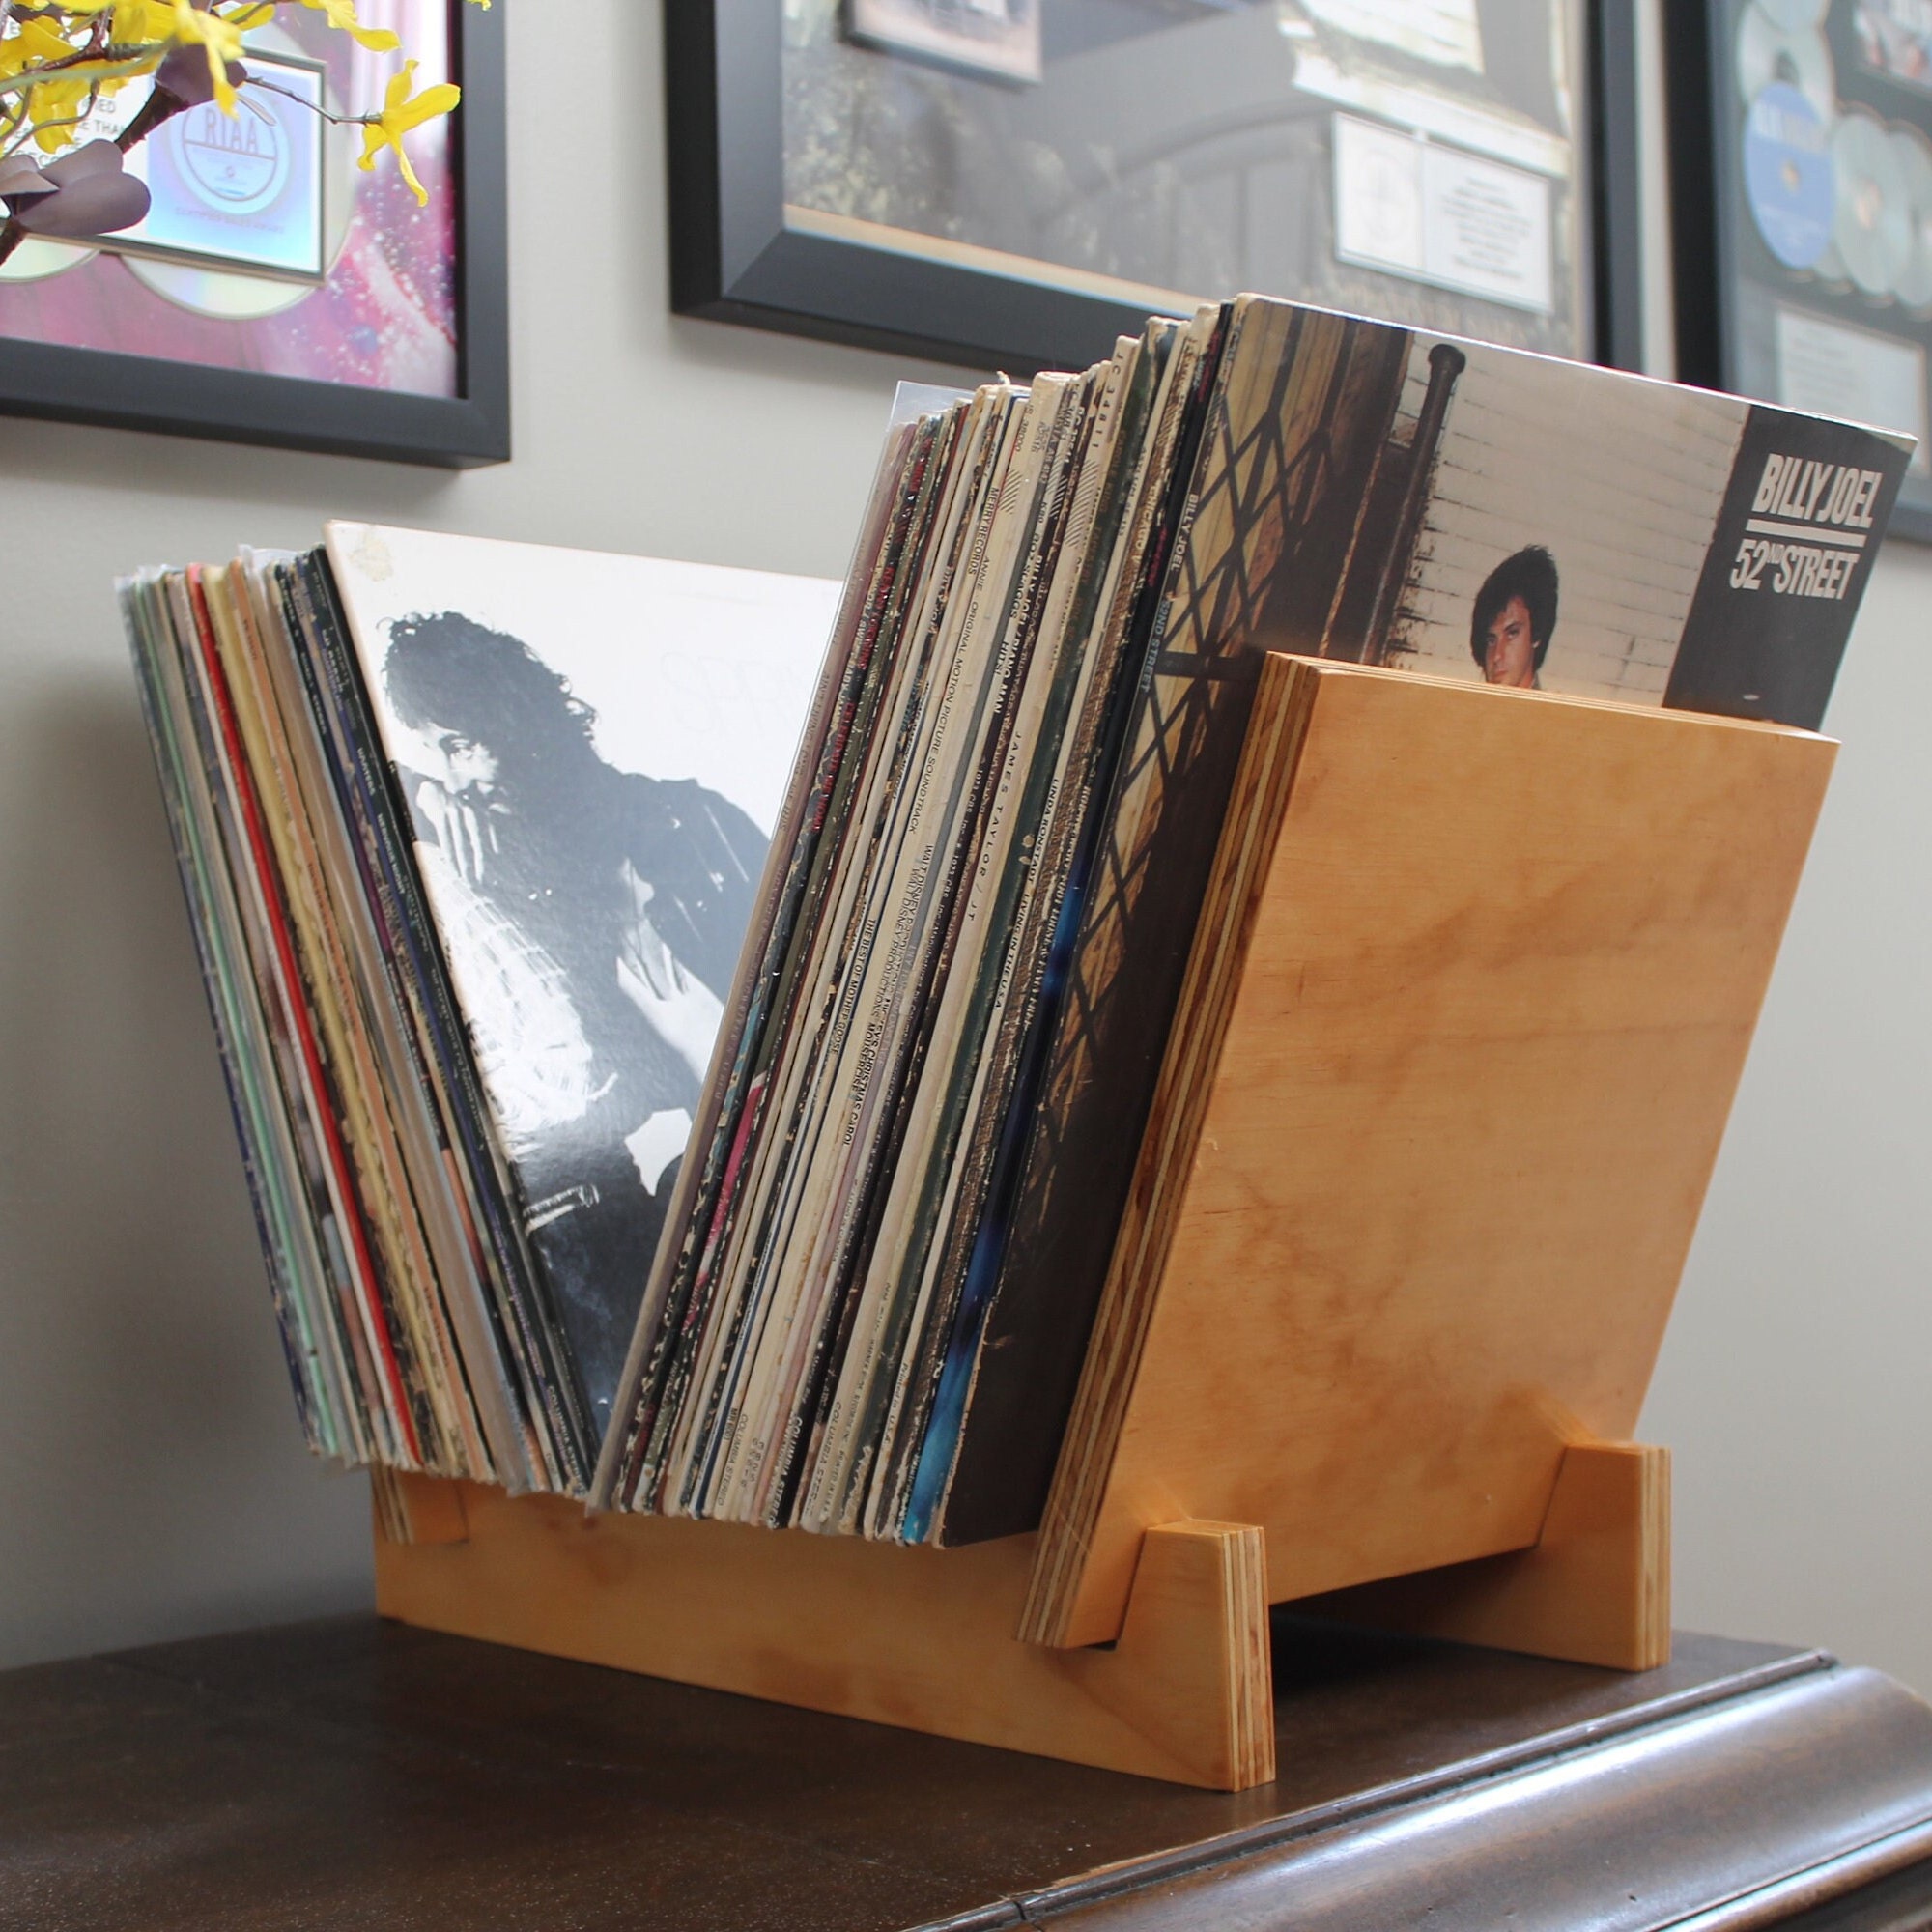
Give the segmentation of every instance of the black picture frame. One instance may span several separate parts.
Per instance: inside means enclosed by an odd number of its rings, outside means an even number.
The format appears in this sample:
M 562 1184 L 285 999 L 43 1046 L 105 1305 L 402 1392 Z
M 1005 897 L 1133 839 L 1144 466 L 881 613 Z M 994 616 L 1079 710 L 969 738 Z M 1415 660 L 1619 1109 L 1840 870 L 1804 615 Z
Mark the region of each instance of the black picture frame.
M 1753 231 L 1743 184 L 1743 166 L 1735 132 L 1744 107 L 1729 38 L 1730 16 L 1724 0 L 1674 0 L 1662 11 L 1671 205 L 1676 373 L 1680 382 L 1776 402 L 1766 383 L 1751 384 L 1741 351 L 1748 305 L 1764 294 L 1747 286 L 1747 276 L 1764 283 L 1773 260 Z M 1887 526 L 1887 535 L 1932 544 L 1932 481 L 1908 472 Z M 1857 327 L 1873 326 L 1857 304 L 1828 290 L 1800 298 Z M 1927 129 L 1932 129 L 1932 96 L 1921 95 Z M 1832 8 L 1826 22 L 1837 26 Z
M 14 338 L 0 338 L 0 413 L 451 468 L 505 462 L 510 452 L 503 8 L 487 10 L 451 0 L 452 66 L 465 97 L 451 123 L 452 174 L 457 186 L 458 396 L 425 396 Z
M 774 0 L 677 0 L 664 9 L 665 29 L 671 304 L 676 313 L 909 355 L 976 369 L 1082 366 L 1106 355 L 1118 334 L 1141 329 L 1147 309 L 1106 297 L 788 229 L 783 214 L 781 18 Z M 1590 295 L 1594 361 L 1627 369 L 1641 367 L 1642 287 L 1636 104 L 1636 31 L 1633 0 L 1589 0 L 1586 15 L 1590 74 Z

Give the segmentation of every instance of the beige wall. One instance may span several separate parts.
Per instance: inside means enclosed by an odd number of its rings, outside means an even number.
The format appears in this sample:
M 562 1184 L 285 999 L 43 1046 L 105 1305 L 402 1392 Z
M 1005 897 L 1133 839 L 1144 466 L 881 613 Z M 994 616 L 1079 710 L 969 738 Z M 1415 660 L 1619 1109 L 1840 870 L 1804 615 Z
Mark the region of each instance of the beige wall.
M 1675 1449 L 1678 1621 L 1704 1627 L 1813 1643 L 1884 1666 L 1932 1695 L 1932 771 L 1922 746 L 1932 708 L 1932 551 L 1893 544 L 1880 559 L 1825 726 L 1844 744 L 1642 1421 L 1646 1434 Z
M 300 1450 L 108 582 L 128 565 L 310 540 L 327 513 L 808 572 L 840 571 L 895 377 L 943 373 L 666 315 L 656 9 L 628 0 L 573 0 L 573 19 L 611 53 L 579 74 L 582 144 L 566 156 L 543 127 L 540 90 L 520 86 L 511 116 L 518 459 L 507 468 L 459 476 L 0 420 L 0 1662 L 18 1662 L 368 1603 L 365 1486 L 313 1469 Z M 1645 1422 L 1679 1450 L 1679 1610 L 1687 1622 L 1827 1644 L 1932 1689 L 1932 1322 L 1927 1196 L 1932 1185 L 1932 774 L 1918 742 L 1932 706 L 1932 552 L 1893 547 L 1883 559 L 1830 724 L 1848 743 Z M 533 71 L 549 0 L 505 0 L 513 71 Z

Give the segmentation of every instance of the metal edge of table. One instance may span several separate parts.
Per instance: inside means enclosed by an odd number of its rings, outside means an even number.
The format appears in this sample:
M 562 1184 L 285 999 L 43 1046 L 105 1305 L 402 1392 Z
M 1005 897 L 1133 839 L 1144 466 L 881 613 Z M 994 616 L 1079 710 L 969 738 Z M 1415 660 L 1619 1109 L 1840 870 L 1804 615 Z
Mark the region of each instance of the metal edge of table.
M 1023 1924 L 1146 1932 L 1209 1923 L 1232 1932 L 1428 1923 L 1432 1932 L 1487 1932 L 1505 1911 L 1514 1932 L 1582 1924 L 1597 1932 L 1730 1932 L 1795 1923 L 1889 1879 L 1906 1902 L 1884 1926 L 1932 1924 L 1932 1709 L 1890 1679 L 1812 1651 L 1320 1806 L 1191 1845 L 1132 1860 L 938 1921 L 927 1932 L 984 1932 Z M 1923 1898 L 1909 1876 L 1922 1866 Z

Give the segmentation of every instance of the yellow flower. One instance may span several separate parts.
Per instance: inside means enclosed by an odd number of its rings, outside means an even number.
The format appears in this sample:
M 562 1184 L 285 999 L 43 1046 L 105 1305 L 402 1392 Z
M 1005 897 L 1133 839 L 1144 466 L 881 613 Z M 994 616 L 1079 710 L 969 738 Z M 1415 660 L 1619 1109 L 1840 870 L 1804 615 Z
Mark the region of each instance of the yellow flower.
M 14 76 L 33 67 L 68 59 L 77 51 L 60 33 L 43 19 L 30 17 L 17 23 L 16 31 L 0 40 L 0 76 Z
M 73 123 L 83 114 L 88 88 L 87 81 L 66 80 L 43 84 L 32 89 L 29 98 L 29 118 L 36 125 L 35 141 L 43 153 L 52 153 L 71 144 L 74 138 Z
M 206 50 L 214 98 L 224 113 L 233 114 L 236 102 L 236 89 L 227 76 L 228 62 L 239 60 L 243 52 L 242 30 L 230 19 L 195 8 L 189 0 L 173 0 L 172 29 L 175 40 L 184 44 L 201 43 Z
M 43 152 L 53 152 L 72 142 L 71 126 L 52 126 L 48 123 L 70 123 L 79 115 L 100 64 L 95 63 L 58 69 L 57 75 L 27 88 L 27 120 L 35 128 L 34 139 Z M 0 41 L 0 77 L 11 78 L 71 61 L 78 50 L 46 20 L 31 17 L 18 23 L 17 30 Z
M 159 0 L 114 0 L 110 31 L 113 42 L 121 45 L 144 44 L 154 41 L 170 39 L 173 31 L 173 9 Z
M 142 46 L 170 41 L 174 33 L 174 10 L 168 0 L 85 0 L 84 8 L 78 0 L 69 0 L 71 11 L 84 11 L 96 14 L 111 9 L 110 41 L 119 47 Z
M 427 204 L 428 195 L 412 169 L 402 137 L 425 122 L 452 110 L 460 99 L 460 88 L 447 82 L 430 86 L 411 99 L 410 93 L 417 62 L 412 59 L 389 80 L 382 112 L 364 119 L 364 150 L 358 164 L 365 171 L 373 168 L 376 156 L 386 145 L 395 149 L 401 173 L 420 205 Z
M 397 35 L 390 30 L 365 27 L 357 20 L 355 0 L 302 0 L 302 4 L 313 10 L 324 12 L 330 26 L 349 33 L 359 44 L 373 51 L 391 51 L 400 44 Z

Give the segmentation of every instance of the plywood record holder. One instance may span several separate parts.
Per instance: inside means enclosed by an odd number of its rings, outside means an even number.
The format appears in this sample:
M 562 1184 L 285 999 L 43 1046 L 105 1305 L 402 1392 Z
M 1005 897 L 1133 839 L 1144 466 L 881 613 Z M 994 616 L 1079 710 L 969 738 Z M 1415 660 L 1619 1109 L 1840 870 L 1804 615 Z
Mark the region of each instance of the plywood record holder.
M 1274 656 L 1267 661 L 1131 1194 L 1043 1524 L 1037 1534 L 947 1551 L 626 1514 L 412 1477 L 379 1484 L 378 1605 L 406 1622 L 942 1734 L 1228 1790 L 1273 1776 L 1267 1605 L 1313 1598 L 1321 1611 L 1632 1670 L 1668 1655 L 1668 1457 L 1631 1440 L 1833 761 L 1832 742 L 1802 731 Z

